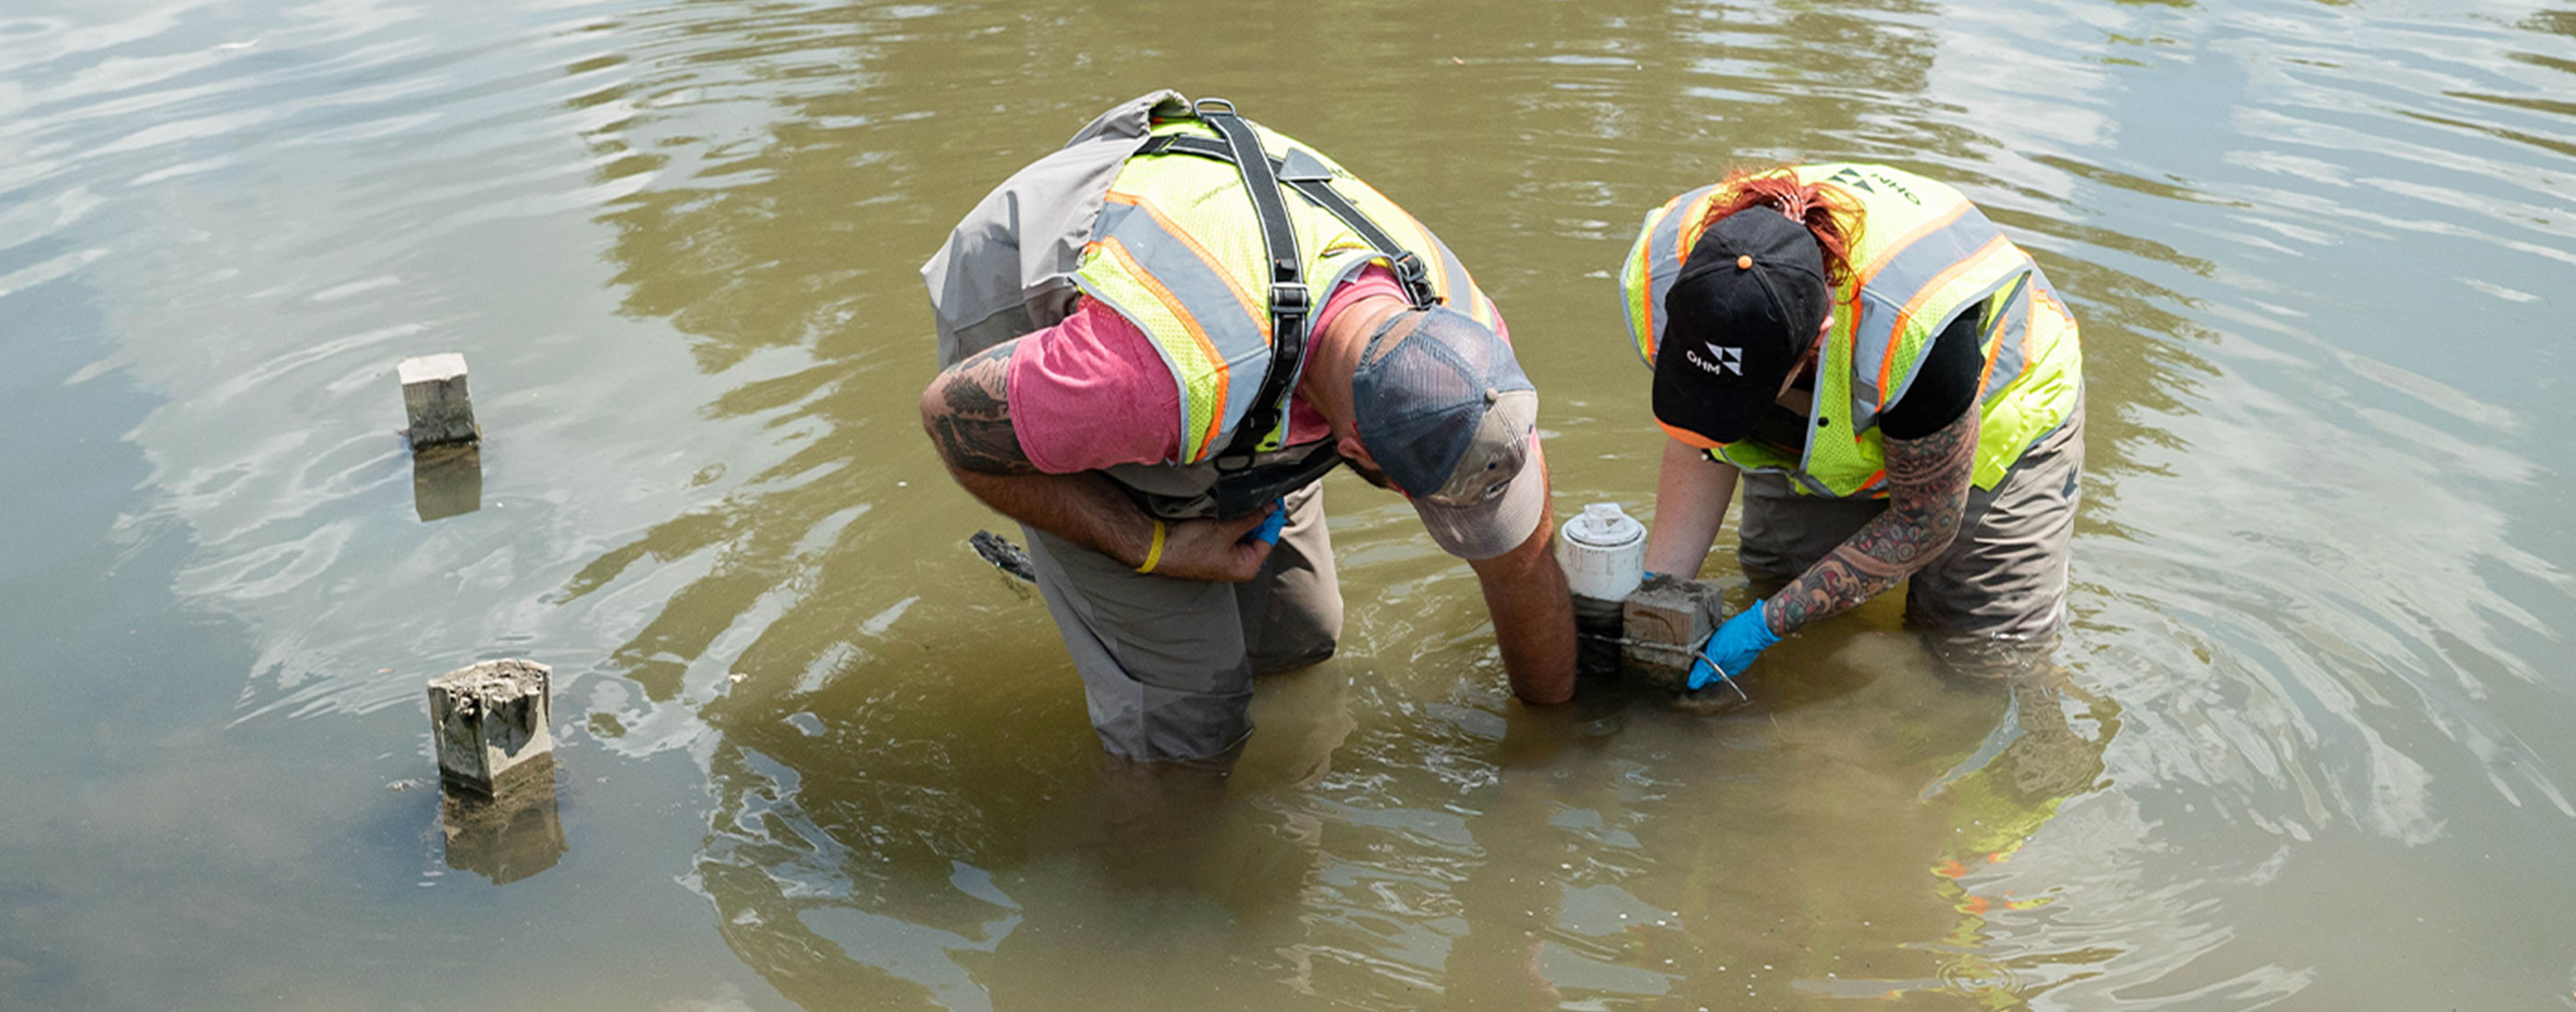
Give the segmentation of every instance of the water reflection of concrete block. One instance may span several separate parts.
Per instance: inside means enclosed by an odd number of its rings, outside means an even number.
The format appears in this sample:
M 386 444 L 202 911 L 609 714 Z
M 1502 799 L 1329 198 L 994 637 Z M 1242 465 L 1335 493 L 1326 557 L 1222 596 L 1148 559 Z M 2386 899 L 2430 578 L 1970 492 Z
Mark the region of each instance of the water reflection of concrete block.
M 532 768 L 533 763 L 550 755 L 550 667 L 530 661 L 507 659 L 479 663 L 432 680 L 428 688 L 438 760 L 444 780 L 492 796 L 521 776 L 551 776 L 550 765 Z
M 446 862 L 450 867 L 479 874 L 500 885 L 530 877 L 555 865 L 568 849 L 560 821 L 551 756 L 542 756 L 516 769 L 496 794 L 487 795 L 451 787 L 444 791 L 440 815 Z
M 1685 686 L 1697 647 L 1714 629 L 1721 605 L 1720 590 L 1712 585 L 1660 573 L 1648 579 L 1623 602 L 1623 669 L 1655 684 L 1678 688 Z
M 478 511 L 482 481 L 479 443 L 466 443 L 428 448 L 416 452 L 414 458 L 414 485 L 416 512 L 422 522 Z
M 467 389 L 467 365 L 461 353 L 445 353 L 402 360 L 398 369 L 409 426 L 407 431 L 415 449 L 449 443 L 473 441 L 479 437 Z

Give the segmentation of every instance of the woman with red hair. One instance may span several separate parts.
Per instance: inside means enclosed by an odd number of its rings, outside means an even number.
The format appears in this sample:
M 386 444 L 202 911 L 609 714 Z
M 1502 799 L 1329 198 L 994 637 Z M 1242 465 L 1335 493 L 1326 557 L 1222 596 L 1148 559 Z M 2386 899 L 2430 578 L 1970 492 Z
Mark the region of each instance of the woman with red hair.
M 1867 164 L 1824 164 L 1742 173 L 1676 197 L 1649 214 L 1621 275 L 1631 333 L 1653 371 L 1652 410 L 1665 435 L 1647 569 L 1694 576 L 1707 556 L 1737 485 L 1745 492 L 1739 557 L 1749 578 L 1781 589 L 1725 623 L 1703 646 L 1691 687 L 1742 673 L 1769 644 L 1810 622 L 1846 610 L 1910 577 L 1906 614 L 1916 626 L 1952 638 L 2034 641 L 2052 635 L 2063 621 L 2068 554 L 2083 454 L 2081 359 L 2075 324 L 2031 259 L 1954 188 L 1899 169 Z

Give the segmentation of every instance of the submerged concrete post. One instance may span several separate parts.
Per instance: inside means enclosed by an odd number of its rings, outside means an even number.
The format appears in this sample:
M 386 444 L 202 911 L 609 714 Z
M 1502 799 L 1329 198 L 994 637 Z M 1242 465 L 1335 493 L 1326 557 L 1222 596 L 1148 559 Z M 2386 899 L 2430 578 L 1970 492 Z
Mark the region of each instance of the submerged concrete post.
M 467 387 L 467 367 L 464 357 L 456 352 L 405 359 L 397 366 L 408 420 L 407 433 L 415 449 L 452 443 L 471 442 L 479 438 Z
M 1622 668 L 1654 684 L 1678 689 L 1686 686 L 1696 647 L 1714 630 L 1722 604 L 1719 588 L 1663 573 L 1648 578 L 1623 601 Z
M 478 443 L 461 443 L 450 446 L 434 446 L 424 450 L 414 450 L 411 456 L 411 511 L 419 515 L 422 524 L 483 509 L 483 446 Z
M 447 866 L 480 874 L 496 884 L 506 884 L 532 876 L 556 865 L 568 848 L 560 819 L 551 756 L 542 756 L 514 769 L 497 792 L 488 797 L 470 790 L 444 789 L 439 820 Z
M 491 797 L 529 776 L 551 773 L 550 667 L 530 661 L 506 659 L 484 662 L 446 674 L 427 685 L 438 761 L 444 781 Z

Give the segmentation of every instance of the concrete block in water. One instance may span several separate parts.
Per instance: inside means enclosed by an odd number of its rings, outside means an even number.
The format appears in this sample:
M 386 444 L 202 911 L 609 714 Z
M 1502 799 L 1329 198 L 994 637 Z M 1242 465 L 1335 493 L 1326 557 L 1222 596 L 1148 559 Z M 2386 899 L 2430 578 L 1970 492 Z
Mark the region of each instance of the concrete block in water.
M 467 388 L 467 365 L 461 353 L 445 353 L 402 360 L 398 369 L 408 421 L 407 433 L 415 449 L 457 442 L 470 442 L 479 438 Z
M 550 772 L 551 764 L 536 761 L 550 758 L 550 667 L 530 661 L 506 659 L 479 663 L 432 680 L 428 689 L 438 761 L 445 781 L 492 796 L 521 777 Z
M 1622 602 L 1624 640 L 1621 657 L 1623 670 L 1659 685 L 1675 688 L 1685 687 L 1697 646 L 1715 629 L 1721 608 L 1720 590 L 1712 585 L 1660 573 L 1646 580 Z

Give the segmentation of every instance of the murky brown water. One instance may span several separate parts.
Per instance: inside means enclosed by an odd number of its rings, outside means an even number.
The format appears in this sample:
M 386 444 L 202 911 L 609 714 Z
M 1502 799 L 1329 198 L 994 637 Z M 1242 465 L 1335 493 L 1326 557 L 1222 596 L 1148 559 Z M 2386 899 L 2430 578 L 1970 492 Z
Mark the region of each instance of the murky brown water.
M 2576 1006 L 2576 707 L 2562 631 L 2576 621 L 2568 313 L 2576 298 L 2576 11 L 2561 0 L 1761 4 L 924 5 L 11 1 L 0 27 L 0 755 L 0 1005 L 12 1008 L 471 1008 L 499 994 L 542 1008 L 1812 1008 L 1885 997 L 1904 1008 L 2535 1008 Z M 2085 324 L 2092 443 L 2063 678 L 2014 688 L 1942 675 L 1881 602 L 1775 648 L 1745 713 L 1697 719 L 1611 687 L 1553 714 L 1510 703 L 1469 573 L 1432 549 L 1399 501 L 1339 476 L 1329 486 L 1350 622 L 1339 659 L 1263 685 L 1255 741 L 1226 785 L 1104 779 L 1073 676 L 1038 601 L 961 548 L 992 517 L 943 477 L 912 416 L 933 356 L 916 266 L 976 196 L 1111 102 L 1160 86 L 1219 96 L 1334 155 L 1442 231 L 1504 308 L 1546 402 L 1560 506 L 1650 500 L 1656 445 L 1610 277 L 1643 209 L 1739 161 L 1881 159 L 1956 181 L 2040 257 Z M 444 835 L 420 700 L 427 676 L 493 655 L 552 663 L 563 769 L 552 822 L 519 837 Z M 416 483 L 400 440 L 397 359 L 464 351 L 489 437 L 473 489 Z

